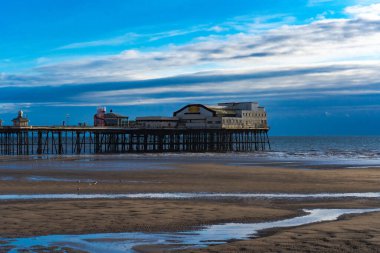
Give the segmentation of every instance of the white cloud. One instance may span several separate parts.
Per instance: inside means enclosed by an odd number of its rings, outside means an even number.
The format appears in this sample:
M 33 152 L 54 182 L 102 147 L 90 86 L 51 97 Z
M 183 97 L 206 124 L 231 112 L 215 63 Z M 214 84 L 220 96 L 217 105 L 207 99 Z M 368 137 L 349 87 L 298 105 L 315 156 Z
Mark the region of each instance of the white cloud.
M 131 98 L 127 100 L 123 98 L 114 98 L 111 100 L 104 100 L 102 104 L 106 104 L 109 106 L 123 106 L 140 105 L 161 104 L 182 103 L 206 100 L 234 99 L 247 97 L 247 95 L 227 95 L 229 96 L 224 95 L 220 96 L 211 95 L 209 96 L 179 96 L 160 98 Z M 64 107 L 69 106 L 76 107 L 80 106 L 84 107 L 93 106 L 99 106 L 99 101 L 80 101 L 73 103 L 43 103 L 45 105 L 59 107 Z
M 215 37 L 211 36 L 196 42 L 181 46 L 174 45 L 154 51 L 143 52 L 138 50 L 128 50 L 116 55 L 83 58 L 52 65 L 46 65 L 35 69 L 39 74 L 35 82 L 54 84 L 133 80 L 140 80 L 188 74 L 201 71 L 220 71 L 247 70 L 254 71 L 262 69 L 271 69 L 300 66 L 324 63 L 349 62 L 365 63 L 371 60 L 379 60 L 380 50 L 376 42 L 380 40 L 380 24 L 366 21 L 345 19 L 332 20 L 317 21 L 307 25 L 285 26 L 265 32 L 259 35 L 247 33 Z M 25 82 L 23 77 L 19 82 L 17 79 L 9 80 L 15 84 Z
M 226 29 L 218 26 L 214 26 L 210 27 L 205 25 L 199 25 L 201 26 L 196 26 L 185 29 L 180 29 L 161 32 L 155 33 L 127 33 L 123 35 L 104 39 L 82 42 L 73 43 L 57 48 L 59 50 L 73 49 L 93 47 L 108 46 L 112 46 L 129 45 L 134 43 L 140 40 L 147 41 L 155 41 L 163 39 L 185 35 L 202 31 L 209 31 L 220 32 Z
M 91 41 L 74 43 L 63 46 L 58 48 L 58 50 L 71 49 L 84 48 L 88 47 L 109 46 L 113 46 L 125 44 L 132 42 L 137 39 L 139 35 L 134 33 L 127 33 L 127 34 L 120 36 L 115 37 L 108 39 L 104 39 Z
M 215 35 L 199 38 L 185 45 L 169 45 L 147 51 L 129 50 L 113 55 L 80 58 L 55 64 L 46 64 L 34 69 L 30 75 L 1 75 L 2 86 L 19 85 L 53 85 L 129 81 L 124 87 L 114 91 L 111 85 L 107 91 L 91 91 L 84 93 L 76 94 L 73 98 L 81 104 L 97 104 L 99 99 L 108 103 L 129 104 L 148 103 L 152 101 L 177 102 L 181 99 L 194 98 L 194 94 L 210 93 L 216 96 L 266 95 L 274 97 L 286 94 L 296 96 L 297 91 L 306 96 L 377 94 L 379 89 L 365 85 L 377 83 L 380 78 L 378 71 L 380 64 L 380 48 L 377 43 L 380 39 L 380 22 L 374 22 L 379 4 L 368 6 L 356 6 L 345 9 L 351 16 L 345 19 L 330 19 L 326 18 L 303 25 L 286 25 L 282 23 L 287 18 L 281 16 L 264 18 L 260 20 L 254 19 L 249 23 L 235 21 L 218 27 L 213 26 L 206 28 L 218 31 L 231 28 L 241 32 L 227 35 Z M 147 80 L 169 78 L 168 83 L 164 80 L 153 87 L 139 87 L 142 80 Z M 185 31 L 171 31 L 156 35 L 156 40 L 165 36 L 177 36 Z M 157 98 L 152 96 L 178 92 L 178 97 Z M 274 19 L 280 20 L 273 27 L 265 21 Z M 120 43 L 116 41 L 97 42 L 98 43 Z M 95 44 L 83 44 L 75 46 L 87 46 Z M 240 78 L 244 74 L 252 77 Z M 185 83 L 181 79 L 192 80 Z M 219 77 L 213 79 L 208 76 Z M 292 22 L 290 18 L 287 22 Z
M 374 4 L 379 3 L 379 0 L 356 0 L 355 3 L 355 5 L 362 5 L 362 6 Z
M 0 110 L 2 114 L 7 113 L 13 113 L 18 111 L 16 110 L 24 110 L 31 107 L 34 104 L 30 103 L 0 103 Z
M 380 20 L 380 3 L 376 3 L 378 4 L 367 5 L 367 6 L 360 5 L 348 7 L 345 10 L 346 13 L 350 15 L 354 18 L 364 19 L 369 20 Z

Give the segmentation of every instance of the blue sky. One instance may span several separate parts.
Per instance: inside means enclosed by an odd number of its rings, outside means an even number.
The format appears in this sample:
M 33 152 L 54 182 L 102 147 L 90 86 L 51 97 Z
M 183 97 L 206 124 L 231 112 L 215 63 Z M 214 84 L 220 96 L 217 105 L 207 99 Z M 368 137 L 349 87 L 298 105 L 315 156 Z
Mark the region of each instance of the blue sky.
M 188 103 L 202 103 L 209 104 L 227 101 L 257 101 L 267 108 L 272 135 L 371 135 L 380 134 L 380 5 L 379 1 L 365 0 L 332 1 L 326 0 L 236 0 L 232 1 L 222 0 L 74 0 L 0 0 L 0 116 L 8 125 L 18 109 L 24 109 L 33 125 L 60 124 L 70 114 L 70 123 L 85 122 L 92 123 L 92 116 L 98 105 L 104 105 L 133 118 L 138 115 L 169 115 L 178 108 Z

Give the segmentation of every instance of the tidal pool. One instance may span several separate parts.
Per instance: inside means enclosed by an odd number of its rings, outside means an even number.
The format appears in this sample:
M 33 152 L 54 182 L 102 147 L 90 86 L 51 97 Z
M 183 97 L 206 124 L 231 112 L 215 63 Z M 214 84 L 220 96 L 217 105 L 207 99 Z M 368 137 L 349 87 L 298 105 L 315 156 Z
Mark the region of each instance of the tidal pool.
M 357 214 L 380 211 L 380 207 L 375 209 L 304 209 L 305 215 L 293 218 L 282 220 L 269 222 L 241 224 L 239 223 L 229 223 L 217 225 L 210 225 L 198 230 L 185 232 L 157 233 L 144 233 L 140 232 L 120 233 L 110 233 L 75 235 L 54 235 L 24 238 L 6 239 L 8 238 L 0 238 L 4 243 L 0 245 L 0 249 L 8 247 L 12 249 L 8 252 L 19 252 L 23 250 L 40 248 L 56 247 L 60 248 L 67 247 L 74 249 L 98 253 L 108 252 L 112 253 L 127 252 L 135 252 L 134 248 L 138 246 L 143 247 L 147 245 L 167 246 L 173 249 L 192 247 L 205 247 L 211 245 L 220 244 L 232 239 L 244 239 L 257 236 L 259 231 L 272 228 L 278 228 L 291 227 L 325 221 L 333 221 L 345 214 Z

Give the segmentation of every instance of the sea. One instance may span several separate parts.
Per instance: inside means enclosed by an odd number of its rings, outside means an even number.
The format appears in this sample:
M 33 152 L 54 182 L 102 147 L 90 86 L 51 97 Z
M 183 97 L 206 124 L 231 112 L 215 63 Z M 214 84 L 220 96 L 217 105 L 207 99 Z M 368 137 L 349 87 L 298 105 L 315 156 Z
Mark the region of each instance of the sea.
M 380 136 L 270 136 L 271 150 L 250 152 L 204 153 L 163 153 L 133 154 L 129 153 L 119 154 L 89 154 L 64 156 L 48 155 L 28 157 L 12 157 L 0 156 L 0 168 L 25 168 L 29 167 L 31 169 L 43 166 L 65 169 L 75 168 L 90 169 L 90 170 L 107 168 L 107 170 L 113 170 L 154 169 L 152 168 L 162 169 L 169 168 L 176 164 L 199 163 L 218 163 L 227 165 L 246 166 L 257 165 L 270 166 L 277 165 L 298 168 L 326 168 L 326 165 L 331 165 L 328 167 L 361 168 L 380 167 Z M 18 162 L 31 159 L 36 160 L 48 160 L 50 163 L 23 163 L 21 167 Z
M 254 154 L 255 159 L 270 161 L 295 162 L 307 164 L 325 164 L 348 165 L 352 165 L 353 168 L 362 165 L 365 167 L 376 167 L 380 165 L 380 136 L 270 136 L 271 150 Z
M 239 165 L 272 164 L 277 163 L 297 166 L 298 165 L 321 165 L 328 164 L 340 166 L 344 166 L 347 168 L 357 168 L 361 166 L 364 168 L 380 166 L 380 136 L 270 136 L 271 149 L 266 151 L 221 153 L 167 154 L 154 154 L 153 157 L 157 156 L 176 157 L 185 161 L 188 159 L 199 161 L 203 160 L 216 161 L 223 163 Z
M 270 138 L 273 155 L 288 157 L 299 157 L 303 158 L 307 157 L 332 158 L 346 158 L 365 159 L 380 158 L 380 136 L 306 136 L 288 137 L 290 136 L 283 137 L 275 136 Z

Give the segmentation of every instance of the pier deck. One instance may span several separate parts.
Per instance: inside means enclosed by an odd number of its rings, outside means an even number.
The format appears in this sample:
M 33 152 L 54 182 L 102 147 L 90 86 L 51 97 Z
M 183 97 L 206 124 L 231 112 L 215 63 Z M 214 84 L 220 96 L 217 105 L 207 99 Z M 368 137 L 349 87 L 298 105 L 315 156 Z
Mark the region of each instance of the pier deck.
M 250 129 L 181 129 L 177 128 L 159 129 L 110 128 L 88 127 L 57 127 L 31 126 L 29 127 L 0 127 L 0 155 L 32 155 L 55 154 L 59 155 L 113 153 L 187 152 L 227 152 L 231 151 L 244 152 L 264 150 L 270 149 L 270 144 L 268 134 L 268 128 Z

